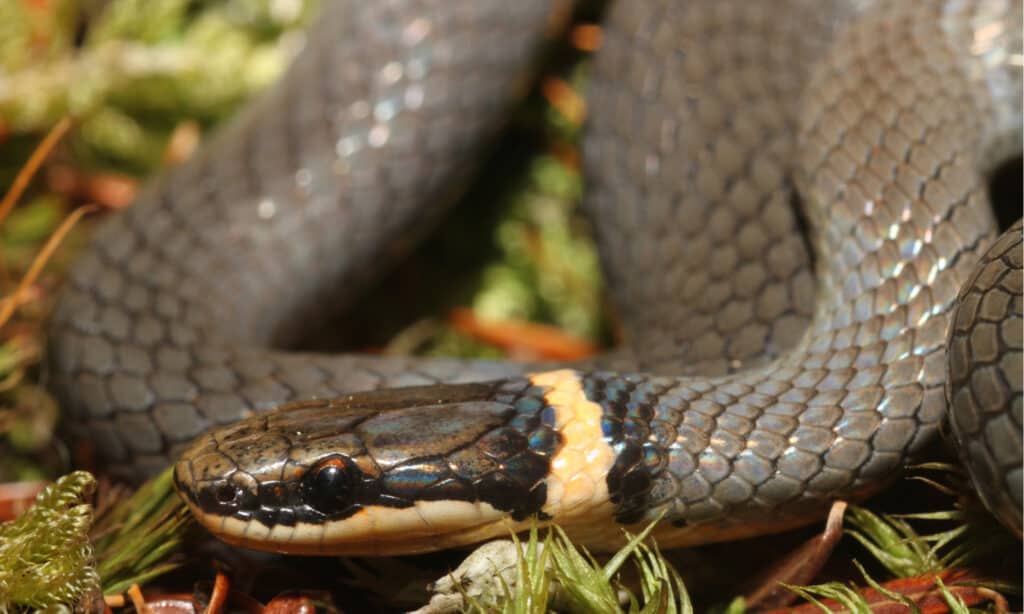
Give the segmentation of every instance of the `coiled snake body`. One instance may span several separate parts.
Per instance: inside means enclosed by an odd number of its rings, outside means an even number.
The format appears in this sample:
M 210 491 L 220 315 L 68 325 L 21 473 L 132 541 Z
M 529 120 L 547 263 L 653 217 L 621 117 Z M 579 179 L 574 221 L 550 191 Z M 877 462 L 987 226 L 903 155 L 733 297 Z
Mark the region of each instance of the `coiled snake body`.
M 999 514 L 1020 530 L 1021 474 L 1021 268 L 1019 224 L 965 289 L 970 273 L 995 234 L 982 172 L 1021 137 L 1020 3 L 1007 0 L 854 3 L 816 0 L 621 3 L 614 6 L 593 73 L 585 154 L 588 208 L 630 342 L 601 369 L 535 371 L 500 363 L 288 353 L 264 349 L 287 344 L 322 305 L 345 302 L 437 214 L 426 206 L 453 189 L 521 83 L 522 66 L 550 18 L 548 2 L 390 0 L 327 3 L 305 49 L 281 83 L 186 164 L 153 185 L 134 208 L 110 220 L 75 268 L 54 314 L 51 355 L 56 389 L 80 436 L 91 438 L 113 473 L 136 480 L 177 459 L 176 484 L 201 522 L 224 540 L 257 548 L 300 553 L 380 554 L 417 552 L 471 543 L 524 526 L 533 515 L 560 523 L 574 539 L 597 549 L 616 546 L 623 526 L 663 518 L 655 533 L 663 547 L 742 537 L 810 522 L 834 499 L 861 497 L 879 488 L 936 433 L 947 412 L 946 391 L 967 417 L 953 420 L 966 454 L 987 459 L 972 473 Z M 817 259 L 812 267 L 789 204 L 800 199 Z M 947 333 L 961 287 L 965 297 L 951 339 L 951 375 L 947 379 Z

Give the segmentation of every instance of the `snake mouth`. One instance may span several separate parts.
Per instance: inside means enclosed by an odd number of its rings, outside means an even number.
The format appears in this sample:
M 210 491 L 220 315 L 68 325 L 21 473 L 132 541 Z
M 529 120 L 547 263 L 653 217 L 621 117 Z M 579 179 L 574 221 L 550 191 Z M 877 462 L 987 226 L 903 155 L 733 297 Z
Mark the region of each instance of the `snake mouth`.
M 259 520 L 208 513 L 190 502 L 191 511 L 200 524 L 220 539 L 230 544 L 255 550 L 301 555 L 382 556 L 414 554 L 464 546 L 525 529 L 530 521 L 515 521 L 506 513 L 486 503 L 446 500 L 442 501 L 418 501 L 412 507 L 398 509 L 379 506 L 366 506 L 344 519 L 319 523 L 299 522 L 290 525 L 280 524 L 268 526 Z

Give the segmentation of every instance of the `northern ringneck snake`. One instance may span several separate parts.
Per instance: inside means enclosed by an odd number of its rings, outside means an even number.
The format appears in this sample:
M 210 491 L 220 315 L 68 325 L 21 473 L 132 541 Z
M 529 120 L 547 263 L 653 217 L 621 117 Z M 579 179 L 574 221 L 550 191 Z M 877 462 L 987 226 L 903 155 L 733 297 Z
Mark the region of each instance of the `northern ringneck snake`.
M 298 553 L 401 554 L 470 544 L 528 526 L 532 518 L 559 523 L 575 541 L 596 549 L 614 548 L 628 529 L 661 518 L 654 534 L 662 548 L 731 539 L 798 526 L 819 518 L 832 500 L 862 498 L 884 485 L 933 438 L 949 412 L 982 498 L 1019 534 L 1021 523 L 1021 268 L 1019 223 L 973 270 L 995 238 L 984 173 L 1021 140 L 1021 6 L 1013 1 L 850 2 L 785 0 L 767 5 L 736 1 L 619 3 L 613 6 L 591 76 L 584 154 L 587 211 L 594 224 L 609 284 L 629 336 L 625 349 L 596 367 L 529 371 L 516 364 L 281 352 L 267 348 L 286 345 L 325 310 L 348 302 L 438 216 L 445 195 L 461 183 L 522 85 L 526 63 L 556 11 L 546 1 L 327 2 L 299 57 L 277 86 L 213 138 L 192 160 L 150 185 L 134 207 L 108 220 L 73 270 L 53 315 L 50 353 L 54 387 L 78 436 L 90 439 L 113 475 L 137 481 L 175 461 L 175 484 L 201 523 L 224 540 L 259 549 Z M 807 220 L 813 265 L 790 204 L 798 199 Z

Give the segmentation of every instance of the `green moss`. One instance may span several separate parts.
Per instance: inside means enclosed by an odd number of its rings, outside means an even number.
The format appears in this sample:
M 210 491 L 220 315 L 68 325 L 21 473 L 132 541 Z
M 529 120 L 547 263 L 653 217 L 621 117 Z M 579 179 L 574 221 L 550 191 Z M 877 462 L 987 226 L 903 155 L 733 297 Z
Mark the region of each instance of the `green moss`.
M 87 472 L 76 472 L 61 478 L 38 495 L 35 505 L 14 521 L 0 524 L 0 611 L 5 612 L 61 606 L 71 607 L 99 593 L 99 576 L 94 566 L 93 551 L 88 539 L 88 532 L 93 516 L 92 508 L 87 502 L 95 490 L 95 479 Z

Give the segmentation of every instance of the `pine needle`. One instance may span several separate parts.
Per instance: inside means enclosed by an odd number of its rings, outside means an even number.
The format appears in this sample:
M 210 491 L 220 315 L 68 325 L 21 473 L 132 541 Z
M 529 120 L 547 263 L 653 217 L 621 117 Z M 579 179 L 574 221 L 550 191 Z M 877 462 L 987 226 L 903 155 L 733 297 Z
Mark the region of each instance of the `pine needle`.
M 173 554 L 179 551 L 187 532 L 191 526 L 190 516 L 172 488 L 172 469 L 168 469 L 142 486 L 130 497 L 120 502 L 108 513 L 98 518 L 93 534 L 103 536 L 96 539 L 96 557 L 104 593 L 108 595 L 122 592 L 133 584 L 143 584 L 149 580 L 178 567 L 180 563 L 166 560 Z

